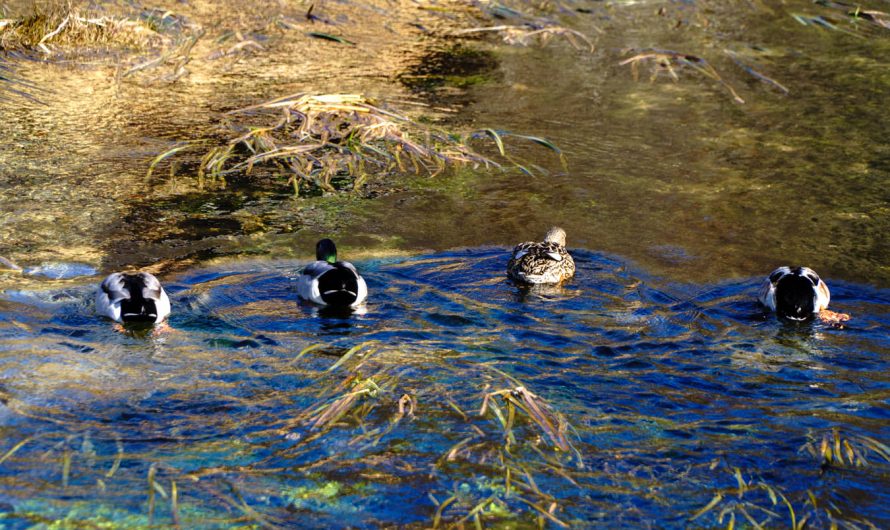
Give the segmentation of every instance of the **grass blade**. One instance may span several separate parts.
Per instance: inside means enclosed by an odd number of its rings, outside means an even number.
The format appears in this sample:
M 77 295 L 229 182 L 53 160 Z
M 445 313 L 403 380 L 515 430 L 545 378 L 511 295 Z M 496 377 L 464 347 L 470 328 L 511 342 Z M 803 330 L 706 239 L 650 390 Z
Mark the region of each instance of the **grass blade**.
M 357 44 L 342 37 L 337 36 L 325 33 L 317 32 L 308 32 L 307 35 L 314 38 L 336 42 L 342 44 L 351 46 L 355 46 Z

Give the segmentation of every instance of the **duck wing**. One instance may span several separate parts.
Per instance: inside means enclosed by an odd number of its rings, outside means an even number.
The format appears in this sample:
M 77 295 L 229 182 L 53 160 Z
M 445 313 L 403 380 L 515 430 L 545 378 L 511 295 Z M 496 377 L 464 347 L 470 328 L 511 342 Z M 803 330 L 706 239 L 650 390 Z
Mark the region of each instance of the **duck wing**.
M 310 263 L 303 269 L 297 281 L 298 295 L 302 298 L 317 303 L 323 303 L 319 289 L 318 279 L 325 273 L 334 268 L 331 264 L 325 261 L 318 260 Z
M 564 247 L 556 243 L 549 242 L 545 242 L 540 244 L 539 248 L 537 249 L 539 254 L 542 259 L 549 259 L 555 261 L 563 261 L 568 255 L 568 254 Z
M 779 280 L 786 275 L 792 272 L 790 268 L 785 265 L 774 270 L 762 283 L 758 292 L 758 299 L 763 305 L 772 311 L 776 311 L 776 287 Z
M 157 301 L 161 300 L 163 291 L 162 287 L 158 279 L 153 274 L 142 272 L 134 276 L 139 279 L 136 281 L 141 284 L 142 288 L 141 289 L 143 298 Z
M 124 275 L 120 273 L 113 273 L 104 279 L 100 286 L 101 291 L 105 294 L 109 303 L 113 304 L 130 298 L 131 296 L 125 281 Z
M 772 282 L 770 278 L 765 278 L 758 291 L 758 298 L 761 304 L 772 311 L 775 311 L 776 307 L 775 292 L 775 283 Z
M 533 242 L 524 242 L 515 246 L 512 252 L 511 260 L 518 260 L 527 254 L 539 243 Z
M 318 260 L 307 265 L 302 271 L 302 275 L 311 277 L 316 279 L 326 272 L 330 270 L 335 267 L 333 265 L 325 261 Z

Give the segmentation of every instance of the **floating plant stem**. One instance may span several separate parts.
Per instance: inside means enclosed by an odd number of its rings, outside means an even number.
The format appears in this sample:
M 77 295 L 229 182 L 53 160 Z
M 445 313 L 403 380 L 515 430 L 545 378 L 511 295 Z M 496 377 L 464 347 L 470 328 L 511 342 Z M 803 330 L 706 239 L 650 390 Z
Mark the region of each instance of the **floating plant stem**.
M 192 147 L 192 143 L 186 143 L 174 147 L 157 155 L 151 162 L 148 169 L 146 176 L 147 178 L 151 176 L 156 166 L 161 162 L 166 159 L 191 147 Z
M 16 444 L 5 453 L 0 459 L 0 464 L 4 463 L 8 459 L 12 456 L 26 444 L 35 438 L 33 437 L 29 437 L 22 440 Z
M 181 524 L 179 515 L 178 504 L 178 492 L 177 483 L 173 480 L 171 480 L 171 512 L 175 529 L 181 528 Z
M 516 407 L 525 413 L 547 436 L 558 449 L 568 452 L 572 447 L 565 435 L 567 424 L 562 416 L 552 411 L 545 402 L 522 386 L 512 389 L 502 390 L 485 394 L 479 415 L 483 417 L 489 408 L 494 412 L 496 417 L 502 425 L 510 443 L 516 443 L 512 433 L 513 414 L 509 412 L 511 407 Z M 494 398 L 501 397 L 507 406 L 509 414 L 506 418 Z
M 638 75 L 638 65 L 645 62 L 652 63 L 652 81 L 656 78 L 659 72 L 663 71 L 668 72 L 675 81 L 679 78 L 675 69 L 680 66 L 688 66 L 705 76 L 718 82 L 728 90 L 736 102 L 741 104 L 745 102 L 738 94 L 733 87 L 726 82 L 713 67 L 703 58 L 688 54 L 665 50 L 649 50 L 635 55 L 620 62 L 620 65 L 630 65 L 636 79 Z
M 744 62 L 739 58 L 738 54 L 730 50 L 726 49 L 723 51 L 741 68 L 746 72 L 759 80 L 776 88 L 786 94 L 790 93 L 789 89 L 777 81 L 759 72 Z
M 328 368 L 329 372 L 335 370 L 346 362 L 354 355 L 361 350 L 376 343 L 373 341 L 368 341 L 357 345 L 347 351 L 335 364 Z M 377 350 L 371 350 L 364 355 L 368 356 L 372 354 Z

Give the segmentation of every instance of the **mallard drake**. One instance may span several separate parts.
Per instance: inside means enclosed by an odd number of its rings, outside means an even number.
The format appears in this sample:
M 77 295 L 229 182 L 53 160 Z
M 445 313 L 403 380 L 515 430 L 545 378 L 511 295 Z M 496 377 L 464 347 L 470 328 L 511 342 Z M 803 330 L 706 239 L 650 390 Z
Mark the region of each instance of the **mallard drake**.
M 532 284 L 557 283 L 572 277 L 575 271 L 575 265 L 571 256 L 565 248 L 566 234 L 564 230 L 558 227 L 552 227 L 546 234 L 543 242 L 525 242 L 518 245 L 513 249 L 512 255 L 507 267 L 508 276 L 519 282 Z
M 805 267 L 792 267 L 785 266 L 775 269 L 764 281 L 759 292 L 759 299 L 762 304 L 782 317 L 792 320 L 801 321 L 814 317 L 826 309 L 830 300 L 830 292 L 825 282 L 812 269 Z
M 316 261 L 306 266 L 303 270 L 298 280 L 298 293 L 300 297 L 318 304 L 343 307 L 353 307 L 362 303 L 367 296 L 367 289 L 366 282 L 351 263 L 343 261 L 337 261 L 337 250 L 333 241 L 327 238 L 319 241 L 316 246 Z
M 170 313 L 171 307 L 169 298 L 157 278 L 150 273 L 140 272 L 138 273 L 113 273 L 103 280 L 96 295 L 96 305 L 98 313 L 117 322 L 126 323 L 158 323 L 165 319 Z

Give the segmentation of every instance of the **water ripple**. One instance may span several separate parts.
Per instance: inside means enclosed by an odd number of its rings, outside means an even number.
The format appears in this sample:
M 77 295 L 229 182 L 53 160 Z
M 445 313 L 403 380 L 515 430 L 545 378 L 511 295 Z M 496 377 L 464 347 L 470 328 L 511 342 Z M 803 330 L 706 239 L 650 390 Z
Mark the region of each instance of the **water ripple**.
M 230 524 L 240 516 L 271 525 L 326 527 L 429 524 L 446 499 L 453 498 L 441 517 L 456 522 L 483 500 L 486 520 L 504 517 L 533 522 L 538 514 L 530 504 L 556 507 L 553 516 L 569 525 L 682 527 L 718 493 L 735 500 L 742 477 L 746 502 L 774 511 L 762 483 L 783 493 L 800 513 L 810 513 L 815 527 L 831 526 L 825 512 L 813 507 L 809 492 L 821 503 L 843 506 L 845 520 L 887 525 L 889 463 L 872 444 L 888 441 L 888 291 L 855 284 L 832 283 L 834 309 L 854 315 L 843 330 L 818 323 L 790 327 L 761 312 L 753 299 L 759 279 L 735 280 L 712 285 L 676 284 L 653 277 L 612 256 L 578 250 L 576 278 L 562 287 L 524 288 L 505 278 L 506 250 L 482 247 L 400 260 L 360 262 L 372 294 L 365 308 L 353 314 L 334 314 L 295 300 L 296 262 L 246 262 L 193 271 L 166 281 L 175 308 L 168 329 L 126 334 L 93 315 L 90 284 L 55 292 L 7 292 L 0 301 L 0 427 L 7 441 L 0 455 L 0 500 L 22 513 L 53 513 L 86 505 L 144 518 L 148 474 L 168 496 L 172 480 L 179 486 L 178 515 L 194 527 Z M 568 451 L 556 450 L 558 435 L 510 403 L 524 394 L 489 394 L 521 385 L 532 394 L 547 421 L 564 423 Z M 863 456 L 868 465 L 825 465 L 817 450 L 836 433 L 841 453 Z M 173 506 L 158 496 L 152 518 L 170 522 Z M 739 508 L 722 500 L 720 510 Z

